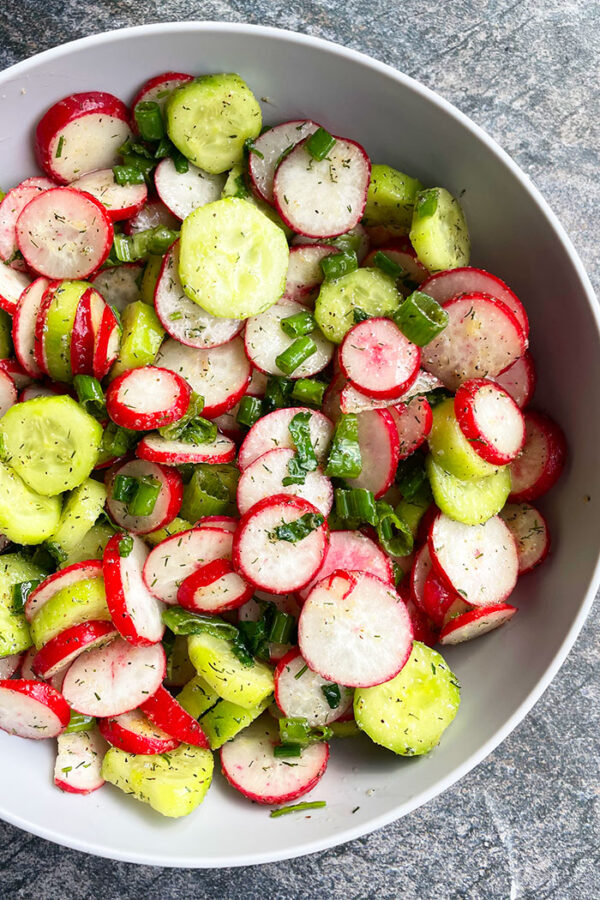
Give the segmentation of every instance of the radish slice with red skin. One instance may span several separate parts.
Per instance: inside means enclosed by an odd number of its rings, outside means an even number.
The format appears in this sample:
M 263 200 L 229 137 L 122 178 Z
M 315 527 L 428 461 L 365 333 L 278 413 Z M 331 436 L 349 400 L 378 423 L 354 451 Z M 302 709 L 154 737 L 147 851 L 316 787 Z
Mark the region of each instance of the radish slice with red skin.
M 332 684 L 310 669 L 298 648 L 293 648 L 278 664 L 274 672 L 275 698 L 278 706 L 284 716 L 305 718 L 311 727 L 322 727 L 338 720 L 352 709 L 354 692 L 350 689 L 339 685 L 341 699 L 337 708 L 331 708 L 321 688 Z
M 454 521 L 441 512 L 433 522 L 428 541 L 432 562 L 437 572 L 462 599 L 473 606 L 489 606 L 504 602 L 514 590 L 518 576 L 518 560 L 516 544 L 509 528 L 499 516 L 494 516 L 481 525 L 467 525 Z
M 239 403 L 233 409 L 222 415 L 214 418 L 211 421 L 217 426 L 218 430 L 237 444 L 244 438 L 244 429 L 237 421 L 237 415 L 239 411 Z
M 127 557 L 120 556 L 120 541 L 124 538 L 124 534 L 115 534 L 108 542 L 103 554 L 103 571 L 106 588 L 107 603 L 113 622 L 123 638 L 136 647 L 145 647 L 156 644 L 162 639 L 165 628 L 161 616 L 163 606 L 147 588 L 143 580 L 142 573 L 148 554 L 148 549 L 140 538 L 132 536 L 133 548 Z
M 60 790 L 69 793 L 86 795 L 102 787 L 105 782 L 101 774 L 102 761 L 106 750 L 106 745 L 97 728 L 91 730 L 59 735 L 56 761 L 54 771 L 54 783 Z
M 50 575 L 31 591 L 25 602 L 24 613 L 28 622 L 32 621 L 35 614 L 59 591 L 80 581 L 102 576 L 102 560 L 89 560 L 73 564 Z
M 148 194 L 147 184 L 128 184 L 120 185 L 115 181 L 113 168 L 106 168 L 88 173 L 70 183 L 70 187 L 91 195 L 106 208 L 108 215 L 113 222 L 129 219 L 141 210 L 146 202 Z
M 238 466 L 242 472 L 255 460 L 269 450 L 280 448 L 295 449 L 289 430 L 289 424 L 296 414 L 303 412 L 310 412 L 309 427 L 310 437 L 317 458 L 320 463 L 324 462 L 333 433 L 333 425 L 330 419 L 321 412 L 301 407 L 294 407 L 285 409 L 276 410 L 260 418 L 250 429 L 239 450 Z
M 185 346 L 170 338 L 162 345 L 156 360 L 156 365 L 170 370 L 182 376 L 196 393 L 203 397 L 205 402 L 203 416 L 207 418 L 219 416 L 234 407 L 244 394 L 251 379 L 252 369 L 244 350 L 244 342 L 239 336 L 223 345 L 206 349 L 199 349 Z
M 449 645 L 461 643 L 473 639 L 496 629 L 512 618 L 517 611 L 516 607 L 506 604 L 496 604 L 496 605 L 477 608 L 461 614 L 453 618 L 445 625 L 440 634 L 439 642 L 443 645 Z
M 379 399 L 368 397 L 359 391 L 350 383 L 345 384 L 341 376 L 341 390 L 339 396 L 339 405 L 342 413 L 360 413 L 372 409 L 391 409 L 400 402 L 405 403 L 412 399 L 437 388 L 443 386 L 439 379 L 421 369 L 415 380 L 409 389 L 399 399 Z
M 92 365 L 94 377 L 101 381 L 107 375 L 118 356 L 120 345 L 121 329 L 114 311 L 106 304 L 102 317 L 101 324 L 95 339 Z
M 118 148 L 131 136 L 127 107 L 116 97 L 106 92 L 85 92 L 67 96 L 52 106 L 43 116 L 36 127 L 34 147 L 39 164 L 50 177 L 63 185 L 88 172 L 114 166 L 119 162 Z
M 104 647 L 92 650 L 81 655 L 68 669 L 63 684 L 63 695 L 70 708 L 83 714 L 98 717 L 111 717 L 135 709 L 159 688 L 166 674 L 166 658 L 161 643 L 150 646 L 136 646 L 118 637 Z
M 356 478 L 347 480 L 350 487 L 362 488 L 372 491 L 377 499 L 383 496 L 393 482 L 400 457 L 400 444 L 397 429 L 393 418 L 387 410 L 370 410 L 358 414 L 358 434 L 362 463 L 362 473 Z
M 439 631 L 423 612 L 417 606 L 410 596 L 406 601 L 406 606 L 413 630 L 413 640 L 421 642 L 431 647 L 435 646 L 439 638 Z
M 18 249 L 16 238 L 16 223 L 21 212 L 30 200 L 44 190 L 56 187 L 55 183 L 45 178 L 29 179 L 9 191 L 0 203 L 0 259 L 10 263 Z
M 268 129 L 255 139 L 248 157 L 248 171 L 254 190 L 259 197 L 266 202 L 273 205 L 274 201 L 273 192 L 273 183 L 276 169 L 280 162 L 283 154 L 287 153 L 298 143 L 315 132 L 319 126 L 311 120 L 295 120 L 285 122 Z
M 525 423 L 519 408 L 511 396 L 499 385 L 485 379 L 473 379 L 462 384 L 455 395 L 454 408 L 459 427 L 478 456 L 493 464 L 503 466 L 513 461 L 521 451 L 525 440 Z
M 233 536 L 230 531 L 211 523 L 182 532 L 167 538 L 151 550 L 144 565 L 143 574 L 144 582 L 151 593 L 165 603 L 172 605 L 177 603 L 178 590 L 181 583 L 199 567 L 217 559 L 232 559 Z
M 36 320 L 46 291 L 50 284 L 49 278 L 40 277 L 25 288 L 20 297 L 13 316 L 12 335 L 16 356 L 24 370 L 33 378 L 41 378 L 44 373 L 36 361 L 34 347 Z
M 566 459 L 567 448 L 565 437 L 560 427 L 547 415 L 530 410 L 524 413 L 526 433 L 525 441 L 521 455 L 511 465 L 511 476 L 512 488 L 509 501 L 515 503 L 532 501 L 543 495 L 555 484 L 563 470 Z
M 135 215 L 125 223 L 123 231 L 128 235 L 133 235 L 152 228 L 163 226 L 169 229 L 174 230 L 179 229 L 180 225 L 179 221 L 164 205 L 160 200 L 151 200 Z
M 457 600 L 461 605 L 464 601 L 438 576 L 436 571 L 432 568 L 429 572 L 423 585 L 422 596 L 422 606 L 425 614 L 439 629 L 443 626 L 451 609 L 455 605 Z
M 300 757 L 294 758 L 292 766 L 289 759 L 275 757 L 273 749 L 279 742 L 279 733 L 277 727 L 265 717 L 261 718 L 222 746 L 220 752 L 221 765 L 223 774 L 232 787 L 254 802 L 269 805 L 292 802 L 312 790 L 325 772 L 329 756 L 329 745 L 324 742 L 317 742 L 303 749 Z
M 510 288 L 500 279 L 488 272 L 474 267 L 463 267 L 444 271 L 432 275 L 422 283 L 420 290 L 435 299 L 438 303 L 445 305 L 447 301 L 462 294 L 479 293 L 487 294 L 502 302 L 510 309 L 517 320 L 526 340 L 529 330 L 529 324 L 527 315 L 522 303 Z
M 321 266 L 321 262 L 325 257 L 340 252 L 337 248 L 331 245 L 323 244 L 307 244 L 291 246 L 284 295 L 289 298 L 303 302 L 322 283 L 324 276 Z
M 33 660 L 37 652 L 35 646 L 32 646 L 24 653 L 22 658 L 19 677 L 25 680 L 41 680 L 33 669 Z
M 35 324 L 34 343 L 34 354 L 36 363 L 42 372 L 46 375 L 48 375 L 44 344 L 44 338 L 46 331 L 46 321 L 49 308 L 55 292 L 61 284 L 61 281 L 52 280 L 46 289 L 42 298 Z
M 175 340 L 182 344 L 199 349 L 207 349 L 225 344 L 234 338 L 244 327 L 244 320 L 215 317 L 187 297 L 183 290 L 178 272 L 179 260 L 179 240 L 172 245 L 164 258 L 154 294 L 154 304 L 157 315 L 167 333 Z
M 339 351 L 339 361 L 344 374 L 359 391 L 369 396 L 381 399 L 399 399 L 415 381 L 420 369 L 421 349 L 409 341 L 395 324 L 389 319 L 375 317 L 354 325 L 345 336 Z
M 13 316 L 17 308 L 19 300 L 23 292 L 31 284 L 31 278 L 22 272 L 16 270 L 5 263 L 0 263 L 0 308 Z
M 0 658 L 0 680 L 6 680 L 11 678 L 20 669 L 24 654 L 18 653 L 12 655 Z
M 377 266 L 375 259 L 377 252 L 381 252 L 404 270 L 399 279 L 400 284 L 404 289 L 408 293 L 417 288 L 429 277 L 429 272 L 418 259 L 415 251 L 407 237 L 403 237 L 385 243 L 373 249 L 364 260 L 362 264 L 367 267 Z
M 59 383 L 45 383 L 43 384 L 33 384 L 23 389 L 20 393 L 18 399 L 19 402 L 25 402 L 36 397 L 45 396 L 67 395 L 77 399 L 74 390 L 65 384 L 59 385 Z
M 239 521 L 235 518 L 230 516 L 207 516 L 199 519 L 195 526 L 197 528 L 218 528 L 233 533 L 236 529 Z
M 518 359 L 493 379 L 507 391 L 522 410 L 530 403 L 535 390 L 537 379 L 535 367 L 531 354 L 528 350 L 523 356 Z
M 483 376 L 493 378 L 524 354 L 527 345 L 520 324 L 509 307 L 492 296 L 480 293 L 468 293 L 450 300 L 443 305 L 450 319 L 444 331 L 423 348 L 423 367 L 440 379 L 447 388 L 455 390 L 466 380 Z
M 332 379 L 323 396 L 322 411 L 332 423 L 337 423 L 343 412 L 354 411 L 361 411 L 363 410 L 342 410 L 341 405 L 341 395 L 347 386 L 357 397 L 365 399 L 367 409 L 372 408 L 372 404 L 376 407 L 385 406 L 388 401 L 372 401 L 357 392 L 351 385 L 347 385 L 346 381 L 343 375 L 340 371 L 335 371 Z M 334 357 L 334 371 L 337 363 L 337 353 Z
M 179 87 L 193 80 L 193 76 L 187 74 L 169 71 L 150 78 L 139 90 L 135 96 L 131 106 L 133 120 L 135 108 L 140 102 L 156 102 L 162 110 L 163 109 L 171 93 Z
M 306 473 L 304 484 L 283 485 L 283 480 L 289 475 L 288 468 L 290 462 L 296 455 L 294 450 L 282 448 L 268 451 L 248 466 L 242 474 L 237 486 L 237 503 L 240 514 L 244 514 L 259 501 L 275 494 L 287 494 L 300 497 L 312 503 L 323 515 L 328 516 L 333 506 L 333 489 L 330 479 L 325 476 L 321 468 Z
M 263 499 L 252 507 L 241 519 L 233 538 L 233 562 L 235 570 L 241 573 L 244 579 L 258 588 L 276 594 L 283 594 L 299 590 L 313 580 L 322 563 L 329 540 L 326 520 L 302 539 L 293 542 L 270 537 L 277 526 L 293 522 L 307 514 L 320 515 L 315 506 L 301 498 L 281 494 Z
M 0 360 L 0 371 L 11 377 L 18 391 L 33 384 L 35 380 L 25 370 L 17 359 L 9 358 Z
M 17 389 L 14 382 L 11 377 L 4 372 L 0 370 L 0 417 L 17 402 Z
M 199 445 L 194 445 L 181 441 L 167 439 L 160 436 L 151 434 L 141 440 L 136 449 L 136 454 L 139 458 L 169 466 L 191 463 L 210 463 L 214 464 L 231 462 L 235 458 L 236 450 L 236 445 L 231 439 L 221 434 L 217 434 L 215 441 Z
M 371 574 L 388 584 L 393 585 L 394 579 L 392 562 L 388 557 L 370 537 L 358 531 L 340 530 L 331 532 L 329 542 L 322 565 L 314 580 L 304 588 L 297 592 L 298 598 L 304 601 L 314 586 L 321 580 L 337 570 L 356 570 Z
M 424 543 L 420 549 L 416 551 L 410 573 L 410 595 L 416 606 L 423 614 L 427 615 L 424 599 L 424 587 L 428 576 L 432 569 L 432 562 L 427 543 Z
M 405 606 L 393 587 L 368 573 L 338 570 L 316 584 L 304 603 L 298 625 L 298 639 L 300 650 L 310 668 L 328 681 L 351 687 L 369 687 L 388 681 L 400 672 L 409 657 L 412 648 L 413 634 L 410 619 Z
M 299 616 L 301 607 L 294 594 L 282 595 L 277 595 L 261 591 L 256 591 L 254 596 L 238 609 L 238 618 L 239 622 L 248 621 L 256 622 L 261 618 L 263 611 L 261 601 L 274 604 L 276 608 L 297 620 Z M 275 663 L 282 659 L 292 648 L 291 644 L 285 644 L 269 642 L 268 646 L 270 661 Z
M 423 397 L 414 397 L 408 403 L 389 408 L 389 411 L 397 428 L 399 441 L 399 460 L 405 459 L 413 453 L 424 443 L 432 428 L 433 418 L 431 407 L 428 401 Z
M 183 483 L 180 473 L 175 469 L 145 460 L 135 459 L 115 465 L 107 475 L 106 481 L 107 495 L 107 507 L 111 516 L 118 526 L 135 534 L 147 534 L 165 526 L 177 516 L 181 507 L 183 496 Z M 140 479 L 149 478 L 160 484 L 159 493 L 151 514 L 138 516 L 128 513 L 127 504 L 113 498 L 113 489 L 115 478 L 119 475 Z
M 70 710 L 68 704 L 58 691 L 49 685 L 37 680 L 13 679 L 0 681 L 0 729 L 16 736 L 37 740 L 56 737 L 68 726 L 70 718 Z
M 139 299 L 140 294 L 139 283 L 144 267 L 138 262 L 131 262 L 101 270 L 90 279 L 95 288 L 109 305 L 113 307 L 118 313 L 122 313 L 127 305 Z
M 277 366 L 277 357 L 293 345 L 296 339 L 287 335 L 281 327 L 281 322 L 285 319 L 306 311 L 305 307 L 299 302 L 283 297 L 275 304 L 261 314 L 247 319 L 244 337 L 244 343 L 246 355 L 254 367 L 267 374 L 282 376 L 286 374 Z M 297 367 L 288 377 L 294 379 L 311 377 L 324 369 L 330 363 L 334 350 L 333 344 L 325 338 L 319 330 L 315 330 L 310 335 L 316 347 L 316 351 Z
M 356 252 L 359 265 L 363 262 L 370 248 L 370 239 L 366 229 L 363 225 L 359 223 L 344 233 L 344 236 L 355 238 L 357 242 Z M 321 238 L 314 238 L 301 234 L 294 234 L 292 241 L 292 246 L 307 245 L 312 245 L 321 243 Z M 340 249 L 333 245 L 337 253 Z
M 118 632 L 110 621 L 87 621 L 73 626 L 61 632 L 49 641 L 37 652 L 32 661 L 32 668 L 38 678 L 48 681 L 60 671 L 65 670 L 82 652 L 104 645 L 117 636 Z
M 546 558 L 550 549 L 550 536 L 548 527 L 544 518 L 536 508 L 527 503 L 507 504 L 499 514 L 509 528 L 516 542 L 519 566 L 519 575 L 526 574 L 541 564 Z
M 178 702 L 162 685 L 154 695 L 144 702 L 140 708 L 153 724 L 157 726 L 177 740 L 184 743 L 208 749 L 209 747 L 208 741 L 200 725 Z
M 220 199 L 226 178 L 224 175 L 217 175 L 211 174 L 189 163 L 186 173 L 178 172 L 172 159 L 164 158 L 155 169 L 154 176 L 155 186 L 159 197 L 170 212 L 181 220 L 185 219 L 191 212 L 200 207 Z
M 188 410 L 191 394 L 191 390 L 185 379 L 168 369 L 149 365 L 127 371 L 111 382 L 106 395 L 107 412 L 112 420 L 118 425 L 124 428 L 143 431 L 170 425 L 182 418 Z
M 92 305 L 94 305 L 94 319 L 99 318 L 99 325 L 104 311 L 100 309 L 99 299 L 100 295 L 91 287 L 82 296 L 77 306 L 71 334 L 70 347 L 70 362 L 73 376 L 84 374 L 90 375 L 93 371 L 95 335 L 94 323 L 92 316 Z M 43 352 L 43 337 L 39 336 L 40 328 L 38 324 L 38 341 L 36 346 Z M 44 317 L 47 310 L 47 301 L 43 301 L 43 310 L 38 318 L 38 322 Z M 41 358 L 37 361 L 41 363 Z
M 194 612 L 206 614 L 217 614 L 238 608 L 246 603 L 252 596 L 254 591 L 253 587 L 245 582 L 238 573 L 234 572 L 231 561 L 227 559 L 216 559 L 201 566 L 184 579 L 179 587 L 177 595 L 177 601 L 179 605 Z
M 56 279 L 84 279 L 99 268 L 109 255 L 114 235 L 112 223 L 104 207 L 92 196 L 70 188 L 61 187 L 42 192 L 32 199 L 19 216 L 16 228 L 18 246 L 29 267 L 41 275 Z
M 98 719 L 98 727 L 101 735 L 109 744 L 130 753 L 149 755 L 155 755 L 171 751 L 177 748 L 180 742 L 151 722 L 144 712 L 140 708 L 112 717 Z

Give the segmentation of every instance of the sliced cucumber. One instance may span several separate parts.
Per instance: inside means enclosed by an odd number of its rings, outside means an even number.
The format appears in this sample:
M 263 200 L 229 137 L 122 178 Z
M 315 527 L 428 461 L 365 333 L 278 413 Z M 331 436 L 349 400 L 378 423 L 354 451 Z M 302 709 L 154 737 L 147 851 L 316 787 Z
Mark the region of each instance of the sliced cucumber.
M 438 744 L 442 734 L 455 717 L 460 703 L 460 685 L 440 654 L 416 640 L 409 659 L 400 673 L 388 682 L 369 688 L 357 689 L 355 693 L 354 710 L 357 725 L 375 742 L 403 756 L 412 756 L 426 754 Z
M 426 468 L 436 505 L 450 518 L 468 525 L 482 524 L 501 510 L 505 504 L 511 489 L 510 466 L 505 466 L 497 469 L 495 473 L 481 479 L 464 481 L 448 473 L 436 463 L 433 457 L 429 456 L 426 461 Z
M 284 291 L 289 255 L 288 245 L 283 231 L 254 205 L 242 199 L 228 198 L 210 203 L 193 211 L 184 221 L 181 229 L 179 274 L 185 293 L 203 308 L 217 317 L 244 319 L 265 311 L 277 301 Z
M 315 306 L 315 318 L 324 335 L 333 343 L 341 343 L 346 333 L 355 323 L 354 312 L 357 308 L 372 316 L 385 316 L 397 309 L 403 299 L 396 289 L 394 280 L 378 269 L 370 268 L 360 268 L 332 282 L 323 282 Z
M 177 700 L 190 715 L 198 719 L 220 700 L 219 696 L 200 675 L 196 675 L 184 686 L 177 696 Z M 188 643 L 188 654 L 189 652 L 189 641 Z
M 106 545 L 115 532 L 109 525 L 101 523 L 96 523 L 90 528 L 77 546 L 68 554 L 66 559 L 61 564 L 60 569 L 76 563 L 92 559 L 101 559 Z
M 33 642 L 38 649 L 62 631 L 83 622 L 96 620 L 109 621 L 111 617 L 106 602 L 104 579 L 97 577 L 77 582 L 60 590 L 43 605 L 35 615 L 30 625 Z
M 102 777 L 126 793 L 131 794 L 163 815 L 175 818 L 187 815 L 201 804 L 211 783 L 214 763 L 211 751 L 186 744 L 182 744 L 174 750 L 158 755 L 134 755 L 113 747 L 105 755 L 102 766 Z
M 410 501 L 405 498 L 401 498 L 395 509 L 396 515 L 408 525 L 414 537 L 416 537 L 421 520 L 430 505 L 430 495 L 426 497 L 413 497 Z
M 54 380 L 69 382 L 73 379 L 70 358 L 70 351 L 71 339 L 77 308 L 84 293 L 93 286 L 83 281 L 63 281 L 54 292 L 47 312 L 43 336 L 44 352 L 48 373 Z
M 429 448 L 437 464 L 447 472 L 462 480 L 479 479 L 493 475 L 499 468 L 484 460 L 477 454 L 463 434 L 456 419 L 453 398 L 448 398 L 433 408 L 433 424 L 428 439 Z
M 3 441 L 4 459 L 21 477 L 30 488 L 45 496 L 52 496 L 77 487 L 87 478 L 97 462 L 102 435 L 102 426 L 87 413 L 68 395 L 48 397 L 39 397 L 17 404 L 8 410 L 0 421 L 0 435 Z
M 154 295 L 156 286 L 163 262 L 164 257 L 156 255 L 150 255 L 145 265 L 142 276 L 140 286 L 140 297 L 143 302 L 152 307 L 154 304 Z
M 265 664 L 256 660 L 252 666 L 245 666 L 234 653 L 231 642 L 205 633 L 189 637 L 189 652 L 190 658 L 198 673 L 221 698 L 249 709 L 257 706 L 274 691 L 273 671 Z
M 266 215 L 272 222 L 280 227 L 285 234 L 287 239 L 290 240 L 294 232 L 283 221 L 275 209 L 267 203 L 254 195 L 246 186 L 244 175 L 246 170 L 244 165 L 240 164 L 236 164 L 229 173 L 221 194 L 221 199 L 232 197 L 245 200 L 253 205 Z
M 8 359 L 12 354 L 13 347 L 12 338 L 12 319 L 6 311 L 0 309 L 0 359 Z
M 382 225 L 394 233 L 405 234 L 410 230 L 416 195 L 424 187 L 419 181 L 387 165 L 375 164 L 371 170 L 371 176 L 363 219 L 364 224 L 368 226 L 375 226 Z
M 180 687 L 186 684 L 195 677 L 195 670 L 189 658 L 187 636 L 181 635 L 176 635 L 174 640 L 170 647 L 165 646 L 165 650 L 167 654 L 167 675 L 165 681 L 171 687 Z
M 224 464 L 197 464 L 195 468 L 191 479 L 185 487 L 181 509 L 181 515 L 193 523 L 208 515 L 215 515 L 236 514 L 237 510 L 235 503 L 237 484 L 241 473 L 234 465 Z
M 410 234 L 410 240 L 420 262 L 432 273 L 448 269 L 468 266 L 470 254 L 470 241 L 467 223 L 459 202 L 445 188 L 431 188 L 419 192 L 416 198 Z
M 353 719 L 349 721 L 334 721 L 327 726 L 333 732 L 332 737 L 335 738 L 345 738 L 358 736 L 362 733 Z
M 59 497 L 45 497 L 30 489 L 16 472 L 4 463 L 0 461 L 0 532 L 12 541 L 22 544 L 38 544 L 50 537 L 59 524 L 61 512 L 61 502 Z
M 111 380 L 128 370 L 152 364 L 155 359 L 165 334 L 153 307 L 142 301 L 135 301 L 127 306 L 123 312 L 122 317 L 123 329 L 118 359 L 111 369 L 110 376 Z
M 218 749 L 257 719 L 272 702 L 272 698 L 269 694 L 258 706 L 251 708 L 245 708 L 225 700 L 221 700 L 213 707 L 200 717 L 199 722 L 209 742 L 210 747 L 213 751 Z
M 223 173 L 243 160 L 244 144 L 247 139 L 254 139 L 261 133 L 262 115 L 259 103 L 248 86 L 238 74 L 217 74 L 203 76 L 185 84 L 173 92 L 166 104 L 167 130 L 170 138 L 178 149 L 197 166 L 212 174 Z
M 96 521 L 103 509 L 106 498 L 106 488 L 102 483 L 88 478 L 82 485 L 70 493 L 63 508 L 59 525 L 55 533 L 50 537 L 50 541 L 68 555 L 76 551 Z
M 28 624 L 24 614 L 14 606 L 13 585 L 32 580 L 42 580 L 47 573 L 18 553 L 0 555 L 0 658 L 21 652 L 31 646 L 32 640 Z
M 152 547 L 160 543 L 169 536 L 191 529 L 193 527 L 191 523 L 177 516 L 166 526 L 153 532 L 143 535 L 144 541 Z

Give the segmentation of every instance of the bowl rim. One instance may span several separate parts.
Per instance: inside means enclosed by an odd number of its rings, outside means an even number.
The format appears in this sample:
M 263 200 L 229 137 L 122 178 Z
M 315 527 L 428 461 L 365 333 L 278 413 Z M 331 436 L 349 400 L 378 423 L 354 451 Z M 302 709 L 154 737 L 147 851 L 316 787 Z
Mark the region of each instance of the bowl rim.
M 344 47 L 334 41 L 271 26 L 213 20 L 183 20 L 112 29 L 70 41 L 43 51 L 0 71 L 0 84 L 26 74 L 41 61 L 51 61 L 68 55 L 72 50 L 157 33 L 169 34 L 182 30 L 200 32 L 218 32 L 243 35 L 249 33 L 322 49 L 326 53 L 346 59 L 391 78 L 456 120 L 477 140 L 481 142 L 518 181 L 552 227 L 573 267 L 589 306 L 600 341 L 600 313 L 593 287 L 579 256 L 560 221 L 538 189 L 517 164 L 485 130 L 443 97 L 414 78 L 360 51 Z M 439 779 L 428 789 L 392 809 L 356 826 L 344 828 L 326 837 L 304 842 L 295 848 L 233 856 L 230 860 L 162 857 L 151 857 L 142 851 L 133 853 L 106 850 L 85 840 L 64 836 L 59 829 L 41 827 L 0 806 L 0 818 L 28 832 L 60 845 L 101 857 L 137 864 L 183 868 L 220 868 L 264 864 L 302 856 L 332 848 L 371 833 L 395 821 L 425 804 L 452 786 L 479 764 L 516 728 L 550 685 L 569 653 L 590 611 L 600 580 L 600 547 L 595 566 L 580 607 L 552 662 L 527 696 L 502 726 L 487 741 L 447 775 Z

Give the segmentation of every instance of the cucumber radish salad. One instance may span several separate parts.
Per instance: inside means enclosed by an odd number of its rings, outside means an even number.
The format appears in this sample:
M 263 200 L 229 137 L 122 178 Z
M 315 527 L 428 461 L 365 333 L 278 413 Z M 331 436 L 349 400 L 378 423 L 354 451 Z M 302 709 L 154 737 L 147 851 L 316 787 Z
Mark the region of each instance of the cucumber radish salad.
M 536 382 L 526 310 L 513 291 L 495 275 L 469 265 L 469 233 L 460 202 L 443 187 L 430 187 L 384 163 L 371 164 L 366 149 L 328 124 L 305 119 L 264 126 L 259 102 L 239 75 L 163 73 L 142 86 L 129 106 L 105 91 L 74 94 L 57 102 L 35 125 L 35 152 L 41 170 L 1 196 L 0 225 L 0 728 L 20 738 L 56 740 L 55 783 L 60 790 L 83 795 L 110 783 L 168 817 L 186 816 L 201 803 L 212 781 L 215 754 L 229 789 L 280 814 L 325 806 L 326 782 L 318 799 L 295 803 L 319 784 L 337 741 L 362 734 L 401 758 L 426 754 L 436 746 L 459 710 L 460 685 L 437 648 L 472 640 L 508 622 L 518 610 L 509 600 L 518 580 L 543 562 L 551 547 L 548 526 L 535 504 L 561 474 L 567 449 L 561 429 L 547 414 L 529 408 Z

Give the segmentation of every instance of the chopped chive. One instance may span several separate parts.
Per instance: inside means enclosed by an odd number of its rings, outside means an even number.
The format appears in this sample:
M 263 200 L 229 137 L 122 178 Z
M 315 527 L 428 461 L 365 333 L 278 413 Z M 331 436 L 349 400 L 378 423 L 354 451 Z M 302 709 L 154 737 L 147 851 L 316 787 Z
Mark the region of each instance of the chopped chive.
M 312 313 L 307 310 L 282 319 L 280 323 L 281 328 L 289 337 L 294 338 L 309 334 L 316 328 L 316 322 Z
M 99 380 L 89 375 L 76 375 L 73 380 L 79 403 L 87 413 L 98 419 L 102 420 L 106 418 L 106 410 L 104 394 L 102 387 Z
M 138 480 L 131 476 L 119 474 L 114 478 L 112 492 L 112 499 L 128 504 L 133 498 L 136 492 L 138 485 Z
M 429 343 L 445 329 L 448 323 L 448 313 L 438 302 L 423 292 L 416 290 L 408 296 L 392 316 L 394 322 L 409 341 L 421 347 Z
M 417 497 L 424 485 L 428 485 L 428 480 L 425 468 L 423 455 L 419 453 L 415 453 L 401 461 L 398 465 L 395 477 L 395 481 L 404 499 L 410 501 Z
M 307 670 L 309 665 L 305 664 L 295 675 L 294 677 L 296 680 L 300 678 Z
M 344 414 L 340 418 L 336 426 L 327 464 L 325 474 L 330 477 L 347 478 L 357 478 L 362 472 L 362 461 L 358 436 L 358 419 L 356 414 Z
M 393 261 L 387 254 L 380 250 L 379 250 L 374 254 L 373 261 L 375 266 L 388 275 L 396 280 L 406 273 L 402 266 Z
M 282 743 L 282 744 L 274 746 L 273 753 L 276 758 L 295 757 L 300 757 L 302 753 L 303 748 L 300 744 L 292 743 Z
M 360 308 L 356 307 L 353 311 L 353 319 L 355 324 L 358 324 L 369 319 L 370 315 Z
M 315 160 L 320 161 L 324 159 L 336 144 L 336 140 L 327 130 L 320 126 L 308 139 L 305 146 L 307 151 Z
M 73 733 L 90 730 L 94 726 L 96 721 L 94 717 L 82 714 L 71 710 L 69 723 L 64 733 Z
M 320 263 L 323 274 L 326 281 L 334 281 L 354 271 L 358 268 L 358 259 L 355 251 L 351 250 L 346 250 L 336 254 L 325 256 Z
M 326 384 L 315 379 L 302 378 L 297 380 L 293 383 L 292 398 L 304 405 L 308 405 L 316 407 L 320 407 L 323 400 L 324 393 L 327 387 Z
M 189 635 L 203 633 L 207 633 L 215 637 L 231 640 L 238 636 L 238 630 L 235 625 L 229 623 L 215 616 L 205 616 L 188 611 L 176 606 L 172 606 L 163 610 L 162 619 L 165 625 L 176 635 Z
M 284 351 L 276 357 L 276 365 L 287 375 L 291 374 L 304 362 L 317 351 L 317 346 L 310 336 L 298 337 L 285 351 Z
M 323 515 L 315 513 L 305 513 L 296 520 L 276 526 L 269 535 L 272 539 L 295 543 L 302 540 L 314 531 L 321 527 L 325 520 Z
M 125 533 L 121 538 L 118 543 L 118 549 L 120 558 L 125 558 L 129 556 L 133 549 L 134 544 L 132 536 Z
M 164 137 L 165 131 L 163 120 L 159 104 L 153 101 L 142 101 L 135 106 L 134 113 L 134 117 L 140 134 L 143 140 L 150 141 L 159 141 Z
M 152 477 L 144 477 L 137 480 L 137 485 L 134 493 L 128 504 L 127 508 L 130 515 L 138 517 L 151 516 L 161 491 L 161 482 Z
M 58 142 L 56 151 L 55 156 L 55 158 L 59 158 L 61 157 L 65 139 L 63 135 L 61 135 Z
M 288 643 L 294 628 L 295 622 L 294 617 L 286 613 L 281 610 L 277 610 L 273 618 L 268 637 L 270 642 L 281 644 Z
M 336 515 L 343 519 L 348 519 L 373 525 L 376 525 L 378 521 L 374 496 L 372 492 L 366 489 L 360 488 L 347 489 L 337 488 L 335 491 L 335 507 Z
M 270 818 L 276 818 L 290 813 L 308 811 L 306 810 L 318 809 L 326 807 L 326 801 L 309 801 L 270 810 Z
M 279 720 L 280 740 L 281 744 L 286 745 L 291 744 L 305 746 L 314 743 L 329 740 L 332 735 L 332 730 L 326 726 L 316 727 L 311 727 L 307 719 L 303 717 L 283 717 Z
M 117 165 L 113 167 L 113 173 L 115 181 L 118 185 L 122 186 L 134 184 L 141 184 L 145 183 L 145 178 L 144 173 L 139 167 L 132 165 Z
M 262 403 L 259 398 L 247 395 L 241 399 L 236 417 L 237 423 L 250 428 L 260 417 L 262 413 Z
M 292 380 L 279 376 L 271 375 L 268 379 L 263 402 L 264 412 L 267 413 L 277 409 L 287 407 L 291 396 L 294 385 Z

